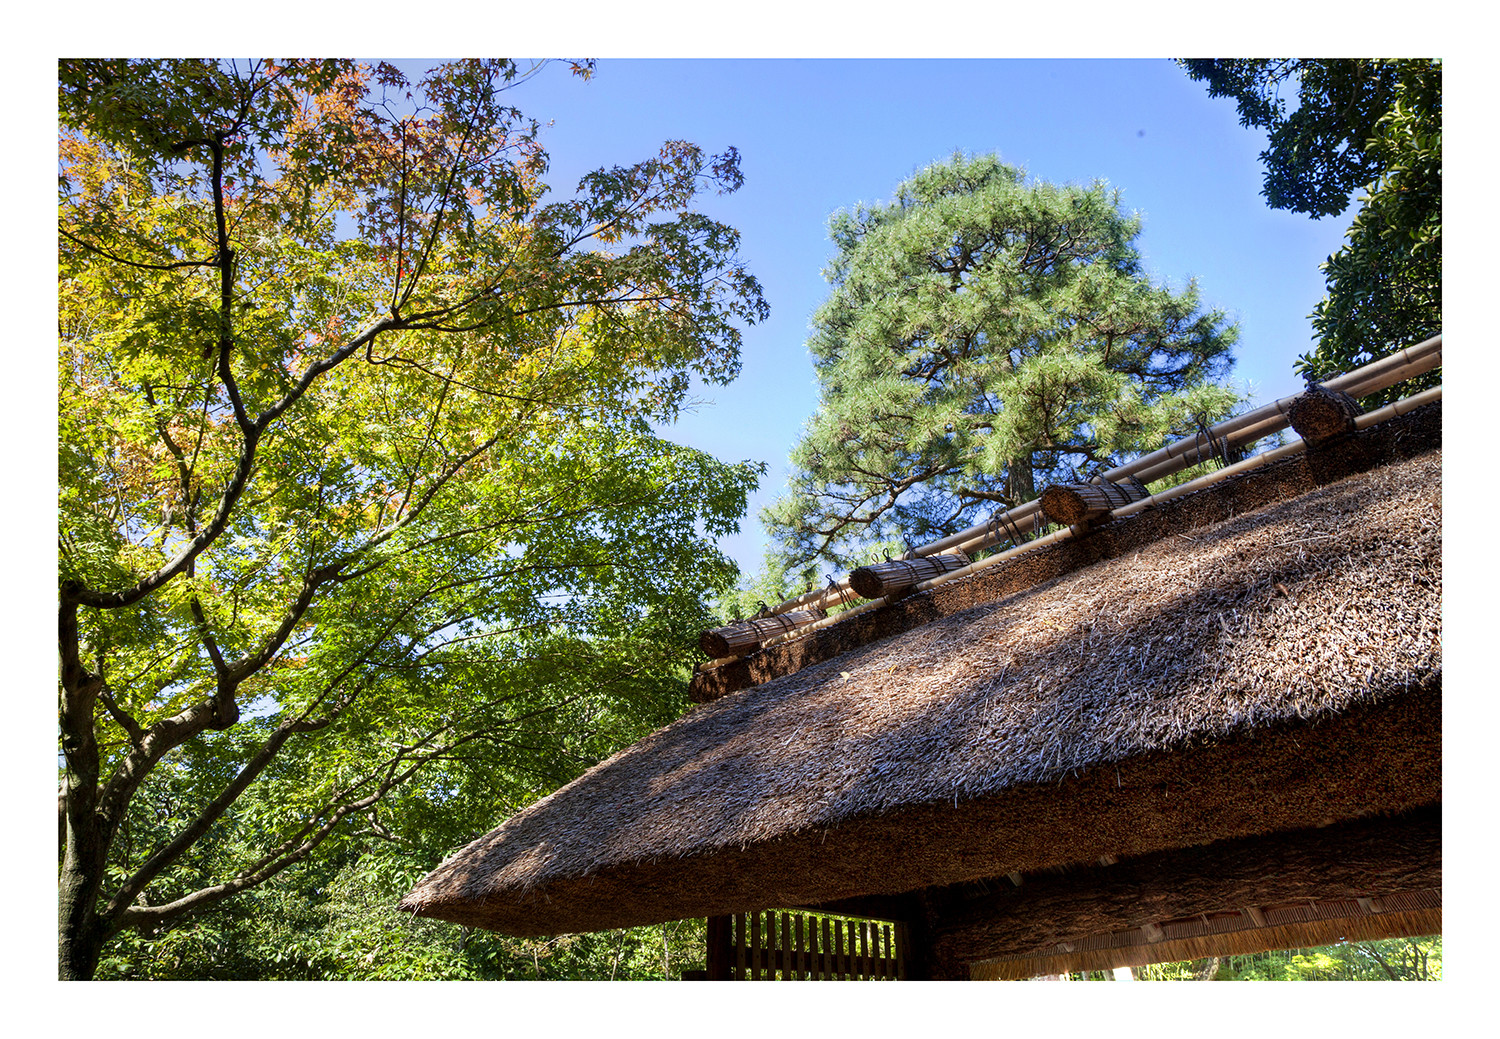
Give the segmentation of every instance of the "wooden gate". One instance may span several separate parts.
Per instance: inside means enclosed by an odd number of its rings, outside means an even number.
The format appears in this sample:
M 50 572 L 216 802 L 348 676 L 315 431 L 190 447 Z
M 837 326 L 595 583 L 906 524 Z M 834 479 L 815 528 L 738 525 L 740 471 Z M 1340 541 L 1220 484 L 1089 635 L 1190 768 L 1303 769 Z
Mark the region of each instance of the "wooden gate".
M 905 948 L 906 936 L 904 924 L 817 915 L 805 912 L 766 910 L 760 912 L 708 918 L 707 978 L 713 980 L 897 980 L 906 978 Z

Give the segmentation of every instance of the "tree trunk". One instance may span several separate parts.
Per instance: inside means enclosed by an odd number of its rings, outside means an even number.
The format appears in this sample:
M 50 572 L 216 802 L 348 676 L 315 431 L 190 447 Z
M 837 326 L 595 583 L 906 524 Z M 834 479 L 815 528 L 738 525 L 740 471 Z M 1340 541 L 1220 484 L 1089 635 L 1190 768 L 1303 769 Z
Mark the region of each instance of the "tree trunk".
M 1007 468 L 1007 488 L 1011 500 L 1019 504 L 1031 501 L 1036 497 L 1035 480 L 1032 455 L 1027 455 L 1011 461 Z
M 64 777 L 59 799 L 63 845 L 58 894 L 59 928 L 58 966 L 60 980 L 90 980 L 96 972 L 105 930 L 94 912 L 104 874 L 107 855 L 106 837 L 97 814 L 99 758 L 93 723 L 94 704 L 103 685 L 103 676 L 90 672 L 81 659 L 77 622 L 77 606 L 64 595 L 59 611 L 60 696 L 59 707 L 59 740 L 64 762 Z
M 1222 957 L 1215 956 L 1207 959 L 1199 970 L 1194 972 L 1193 980 L 1202 981 L 1210 981 L 1214 979 L 1222 963 Z
M 74 844 L 70 841 L 69 851 L 59 875 L 58 980 L 92 980 L 96 971 L 104 942 L 103 929 L 95 914 L 95 903 L 99 886 L 99 877 L 89 877 L 88 871 L 79 867 L 74 854 Z
M 94 812 L 93 789 L 87 784 L 88 776 L 79 774 L 70 760 L 67 775 L 68 783 L 63 799 L 66 809 L 63 824 L 64 843 L 58 878 L 58 980 L 91 980 L 96 972 L 105 937 L 105 927 L 96 910 L 105 870 L 104 839 Z M 93 755 L 82 755 L 86 769 Z

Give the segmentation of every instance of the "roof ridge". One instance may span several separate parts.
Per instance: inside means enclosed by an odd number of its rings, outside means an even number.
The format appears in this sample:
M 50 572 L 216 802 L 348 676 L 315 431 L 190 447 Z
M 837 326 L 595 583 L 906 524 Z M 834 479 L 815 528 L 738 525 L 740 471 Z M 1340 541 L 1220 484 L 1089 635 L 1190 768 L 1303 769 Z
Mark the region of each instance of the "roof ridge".
M 1185 485 L 1118 509 L 1110 522 L 1082 529 L 1069 528 L 919 584 L 896 595 L 868 602 L 774 638 L 744 656 L 698 664 L 689 685 L 689 699 L 701 704 L 834 658 L 860 645 L 909 630 L 984 602 L 992 601 L 1175 534 L 1184 533 L 1243 511 L 1299 497 L 1319 486 L 1441 448 L 1441 402 L 1431 392 L 1365 415 L 1362 429 L 1336 441 L 1310 447 L 1298 441 L 1266 457 L 1261 455 L 1212 474 L 1209 486 Z

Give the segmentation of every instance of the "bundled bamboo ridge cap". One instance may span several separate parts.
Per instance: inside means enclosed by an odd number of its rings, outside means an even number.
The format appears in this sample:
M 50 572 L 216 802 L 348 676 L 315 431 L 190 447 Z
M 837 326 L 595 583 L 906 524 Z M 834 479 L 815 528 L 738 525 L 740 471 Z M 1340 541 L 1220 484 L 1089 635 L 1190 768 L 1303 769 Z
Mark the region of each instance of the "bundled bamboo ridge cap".
M 1289 416 L 1292 427 L 1304 441 L 1314 445 L 1323 441 L 1354 432 L 1356 421 L 1362 411 L 1352 396 L 1339 390 L 1332 390 L 1312 382 L 1308 388 L 1291 406 Z
M 863 598 L 872 600 L 893 594 L 927 579 L 967 566 L 971 560 L 963 552 L 948 552 L 914 559 L 891 560 L 859 568 L 850 574 L 849 583 L 853 590 Z
M 1147 497 L 1149 493 L 1144 484 L 1134 477 L 1127 477 L 1119 484 L 1110 482 L 1058 484 L 1046 488 L 1040 496 L 1041 508 L 1050 521 L 1069 526 L 1082 524 L 1106 515 L 1116 509 Z
M 770 638 L 792 631 L 826 617 L 826 612 L 818 608 L 754 618 L 702 632 L 700 636 L 700 648 L 712 658 L 735 658 L 751 651 Z

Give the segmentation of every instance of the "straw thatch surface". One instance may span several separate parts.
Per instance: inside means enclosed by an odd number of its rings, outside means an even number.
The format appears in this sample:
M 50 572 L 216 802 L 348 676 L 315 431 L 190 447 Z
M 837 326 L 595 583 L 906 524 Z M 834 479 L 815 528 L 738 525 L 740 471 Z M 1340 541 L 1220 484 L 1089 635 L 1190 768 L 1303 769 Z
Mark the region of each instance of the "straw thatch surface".
M 600 765 L 460 851 L 402 900 L 409 911 L 521 935 L 552 934 L 916 889 L 1112 856 L 1129 856 L 1429 805 L 1440 798 L 1441 574 L 1440 455 L 1430 452 L 1110 559 L 706 705 Z

